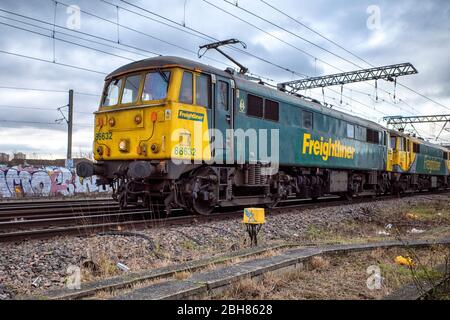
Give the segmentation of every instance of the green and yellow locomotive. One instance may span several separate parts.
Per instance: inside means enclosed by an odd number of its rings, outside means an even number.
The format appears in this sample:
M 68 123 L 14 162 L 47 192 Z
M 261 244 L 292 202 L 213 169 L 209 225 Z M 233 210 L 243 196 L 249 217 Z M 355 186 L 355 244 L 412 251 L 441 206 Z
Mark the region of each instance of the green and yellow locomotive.
M 317 198 L 327 194 L 333 194 L 350 197 L 356 194 L 370 193 L 377 194 L 434 188 L 443 188 L 449 186 L 449 152 L 444 149 L 387 129 L 376 123 L 333 110 L 307 98 L 291 95 L 250 80 L 246 76 L 229 71 L 224 71 L 192 61 L 175 57 L 158 57 L 135 62 L 121 67 L 106 77 L 105 87 L 99 109 L 95 114 L 95 138 L 94 145 L 95 163 L 81 162 L 76 169 L 81 178 L 97 174 L 99 184 L 113 185 L 115 199 L 123 206 L 137 204 L 148 206 L 161 205 L 168 209 L 183 208 L 202 214 L 209 214 L 217 206 L 254 205 L 273 205 L 286 198 Z

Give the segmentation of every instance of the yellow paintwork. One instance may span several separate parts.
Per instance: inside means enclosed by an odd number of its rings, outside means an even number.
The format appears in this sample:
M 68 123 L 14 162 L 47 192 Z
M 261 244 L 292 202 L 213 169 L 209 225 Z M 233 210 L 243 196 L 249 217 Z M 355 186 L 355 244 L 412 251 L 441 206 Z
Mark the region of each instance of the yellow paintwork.
M 414 162 L 416 158 L 416 154 L 413 150 L 413 143 L 420 143 L 420 141 L 411 137 L 396 137 L 396 146 L 393 150 L 392 159 L 392 166 L 396 165 L 400 167 L 402 171 L 408 171 L 411 166 Z M 398 147 L 401 143 L 401 139 L 405 139 L 405 151 L 399 150 L 398 151 Z
M 94 150 L 94 160 L 133 160 L 156 159 L 161 160 L 170 159 L 211 160 L 210 139 L 208 129 L 208 120 L 206 108 L 201 106 L 192 105 L 179 103 L 178 101 L 183 69 L 173 67 L 168 90 L 167 99 L 147 102 L 139 100 L 132 104 L 102 107 L 95 113 Z M 126 152 L 119 150 L 119 144 L 123 139 L 129 147 Z M 100 145 L 103 149 L 103 155 L 99 154 L 97 149 Z M 156 146 L 155 151 L 151 150 L 152 145 Z M 147 71 L 142 72 L 142 80 Z M 140 91 L 141 93 L 143 84 L 141 80 Z M 193 91 L 195 93 L 195 83 Z
M 392 172 L 393 168 L 393 150 L 394 149 L 388 148 L 387 153 L 387 158 L 386 171 L 391 172 Z
M 264 224 L 265 222 L 265 212 L 264 208 L 245 208 L 244 210 L 243 219 L 242 223 L 247 224 Z

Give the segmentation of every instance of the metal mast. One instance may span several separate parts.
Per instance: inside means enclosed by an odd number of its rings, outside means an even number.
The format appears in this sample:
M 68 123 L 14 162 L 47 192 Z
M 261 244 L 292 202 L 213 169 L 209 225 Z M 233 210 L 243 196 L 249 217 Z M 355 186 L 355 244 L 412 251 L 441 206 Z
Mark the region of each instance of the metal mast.
M 388 126 L 392 126 L 395 129 L 400 130 L 404 130 L 409 123 L 414 128 L 413 124 L 428 123 L 444 123 L 436 139 L 437 141 L 444 130 L 449 131 L 450 127 L 446 129 L 446 125 L 450 123 L 450 114 L 446 115 L 436 115 L 414 116 L 410 116 L 406 117 L 400 116 L 392 116 L 384 117 L 383 120 L 386 121 Z
M 418 73 L 417 69 L 410 63 L 404 63 L 400 64 L 378 67 L 342 73 L 303 79 L 280 83 L 277 86 L 279 90 L 286 91 L 293 93 L 302 90 L 338 85 L 373 80 L 378 80 L 382 79 L 393 82 L 400 76 L 410 75 Z

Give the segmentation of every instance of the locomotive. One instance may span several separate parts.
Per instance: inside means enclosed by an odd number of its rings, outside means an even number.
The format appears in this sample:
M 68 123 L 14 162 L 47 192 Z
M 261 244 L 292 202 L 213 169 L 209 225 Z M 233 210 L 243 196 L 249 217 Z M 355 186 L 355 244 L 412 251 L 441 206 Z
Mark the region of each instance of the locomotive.
M 96 175 L 98 185 L 112 185 L 114 199 L 123 207 L 128 205 L 161 206 L 169 212 L 173 208 L 181 208 L 200 214 L 211 214 L 215 207 L 248 205 L 255 206 L 274 206 L 281 200 L 291 198 L 316 198 L 326 195 L 337 195 L 348 198 L 369 193 L 373 195 L 445 188 L 450 184 L 450 152 L 446 149 L 400 132 L 390 130 L 376 123 L 326 107 L 315 100 L 282 92 L 230 69 L 222 70 L 179 57 L 155 57 L 131 63 L 121 67 L 107 76 L 99 108 L 95 113 L 94 152 L 95 162 L 83 161 L 77 165 L 77 173 L 81 178 Z

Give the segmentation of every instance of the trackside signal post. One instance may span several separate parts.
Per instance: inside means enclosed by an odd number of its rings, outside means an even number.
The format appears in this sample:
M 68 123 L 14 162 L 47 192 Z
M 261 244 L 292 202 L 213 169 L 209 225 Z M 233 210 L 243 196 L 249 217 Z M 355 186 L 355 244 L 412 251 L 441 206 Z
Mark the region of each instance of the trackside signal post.
M 263 208 L 245 208 L 244 211 L 243 219 L 242 223 L 246 225 L 246 228 L 249 235 L 250 239 L 251 246 L 257 246 L 257 236 L 262 227 L 265 222 L 265 212 Z

